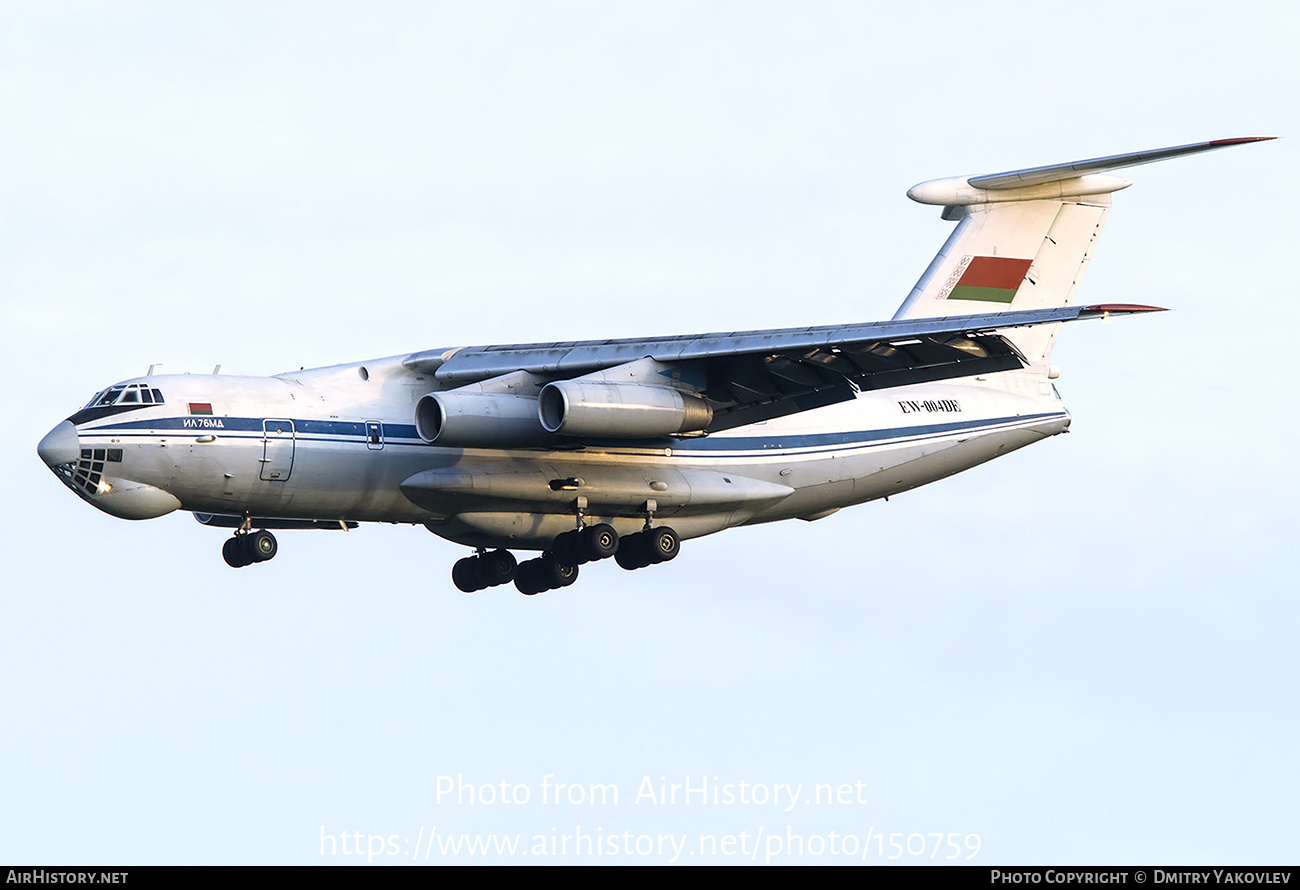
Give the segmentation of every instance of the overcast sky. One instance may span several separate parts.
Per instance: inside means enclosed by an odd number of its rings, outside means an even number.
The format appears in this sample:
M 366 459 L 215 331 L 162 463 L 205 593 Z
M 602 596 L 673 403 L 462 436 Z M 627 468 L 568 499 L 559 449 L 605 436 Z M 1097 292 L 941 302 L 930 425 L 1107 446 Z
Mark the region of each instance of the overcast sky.
M 0 861 L 60 863 L 342 863 L 342 833 L 393 837 L 405 864 L 420 832 L 552 836 L 700 836 L 978 834 L 977 863 L 1256 863 L 1293 857 L 1298 831 L 1295 396 L 1290 389 L 1295 300 L 1296 9 L 1277 3 L 1183 3 L 1173 15 L 1145 5 L 774 3 L 53 4 L 0 2 L 0 353 L 10 387 L 0 660 Z M 464 597 L 448 581 L 461 549 L 416 526 L 282 534 L 276 561 L 236 573 L 220 560 L 221 535 L 183 514 L 132 524 L 97 512 L 70 494 L 35 456 L 37 440 L 103 386 L 147 370 L 263 374 L 443 346 L 867 321 L 891 316 L 950 229 L 904 193 L 917 182 L 1246 134 L 1291 138 L 1131 170 L 1080 293 L 1085 301 L 1169 305 L 1169 314 L 1070 326 L 1053 354 L 1075 425 L 1066 435 L 885 503 L 687 542 L 674 563 L 631 574 L 600 563 L 565 591 L 527 599 L 508 588 Z M 637 804 L 643 777 L 672 782 L 740 785 L 862 784 L 862 803 Z M 530 789 L 527 805 L 439 803 L 439 775 Z M 543 782 L 618 787 L 618 804 L 543 804 Z M 659 853 L 591 858 L 591 862 L 669 861 Z

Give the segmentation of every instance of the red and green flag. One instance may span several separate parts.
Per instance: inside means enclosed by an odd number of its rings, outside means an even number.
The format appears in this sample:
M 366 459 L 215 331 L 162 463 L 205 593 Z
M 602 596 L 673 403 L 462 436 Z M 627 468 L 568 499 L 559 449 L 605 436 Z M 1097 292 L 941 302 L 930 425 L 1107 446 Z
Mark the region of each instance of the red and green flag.
M 213 412 L 211 403 L 188 403 L 189 411 L 190 415 L 212 415 Z
M 946 299 L 1007 303 L 1011 303 L 1032 262 L 1028 259 L 977 256 L 972 258 L 964 273 L 948 295 Z

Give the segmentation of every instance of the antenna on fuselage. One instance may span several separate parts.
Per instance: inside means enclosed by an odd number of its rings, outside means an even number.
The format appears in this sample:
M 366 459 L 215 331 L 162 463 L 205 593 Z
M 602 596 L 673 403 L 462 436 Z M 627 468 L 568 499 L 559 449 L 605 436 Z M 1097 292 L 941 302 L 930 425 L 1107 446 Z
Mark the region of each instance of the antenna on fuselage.
M 221 370 L 222 366 L 221 364 L 216 364 L 212 373 L 214 376 L 219 374 Z
M 147 371 L 145 376 L 149 377 L 153 376 L 155 368 L 162 363 L 155 363 L 150 365 Z

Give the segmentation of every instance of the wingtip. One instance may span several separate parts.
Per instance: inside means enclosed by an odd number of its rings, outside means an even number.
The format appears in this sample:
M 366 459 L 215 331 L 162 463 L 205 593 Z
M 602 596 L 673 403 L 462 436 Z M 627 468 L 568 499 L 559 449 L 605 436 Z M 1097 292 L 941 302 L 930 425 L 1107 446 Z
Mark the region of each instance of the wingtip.
M 1131 314 L 1149 312 L 1170 311 L 1165 307 L 1160 307 L 1141 304 L 1115 303 L 1097 304 L 1084 307 L 1083 312 L 1089 314 L 1105 315 L 1110 314 Z
M 1211 140 L 1208 144 L 1214 147 L 1223 147 L 1258 142 L 1275 140 L 1280 137 L 1272 136 L 1256 136 L 1254 137 L 1240 137 L 1215 140 Z

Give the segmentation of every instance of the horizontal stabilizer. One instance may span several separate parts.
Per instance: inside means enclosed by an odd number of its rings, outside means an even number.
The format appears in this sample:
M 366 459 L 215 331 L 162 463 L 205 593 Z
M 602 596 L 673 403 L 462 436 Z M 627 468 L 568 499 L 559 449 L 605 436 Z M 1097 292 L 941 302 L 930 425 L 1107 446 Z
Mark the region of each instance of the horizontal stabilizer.
M 1087 174 L 1098 173 L 1249 143 L 1272 140 L 1277 137 L 1239 137 L 1129 153 L 973 177 L 968 178 L 969 184 L 977 188 L 991 190 L 1008 189 L 1062 181 Z
M 1128 180 L 1110 174 L 1115 170 L 1238 145 L 1271 140 L 1277 137 L 1240 137 L 1122 154 L 985 175 L 947 177 L 919 183 L 907 191 L 908 196 L 919 203 L 944 206 L 946 219 L 957 219 L 952 209 L 963 206 L 1024 201 L 1079 198 L 1108 195 L 1132 185 Z

